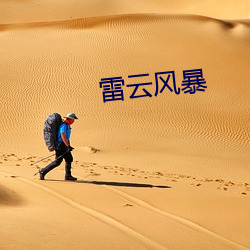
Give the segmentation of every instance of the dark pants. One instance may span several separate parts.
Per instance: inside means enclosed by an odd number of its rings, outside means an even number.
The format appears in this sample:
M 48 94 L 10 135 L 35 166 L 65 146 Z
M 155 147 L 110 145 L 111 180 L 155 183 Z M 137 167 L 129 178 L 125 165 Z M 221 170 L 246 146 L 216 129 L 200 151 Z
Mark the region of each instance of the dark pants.
M 56 160 L 51 163 L 44 168 L 39 171 L 45 176 L 48 172 L 49 172 L 62 163 L 63 159 L 65 160 L 65 177 L 67 177 L 71 176 L 71 164 L 73 161 L 73 157 L 70 151 L 68 153 L 66 149 L 62 149 L 60 150 L 56 150 Z

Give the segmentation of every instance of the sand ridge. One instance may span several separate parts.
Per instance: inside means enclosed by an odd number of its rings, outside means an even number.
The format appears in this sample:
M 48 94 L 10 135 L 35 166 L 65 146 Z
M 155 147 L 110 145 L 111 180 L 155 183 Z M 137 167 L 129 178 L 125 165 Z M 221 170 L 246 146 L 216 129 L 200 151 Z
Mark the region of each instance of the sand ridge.
M 138 13 L 136 14 L 113 15 L 109 15 L 94 17 L 82 18 L 54 21 L 27 22 L 10 24 L 0 24 L 1 30 L 16 29 L 34 28 L 57 27 L 63 27 L 73 29 L 79 29 L 77 28 L 88 29 L 95 28 L 103 26 L 108 28 L 114 26 L 119 29 L 123 29 L 125 25 L 129 25 L 131 22 L 134 26 L 137 23 L 142 24 L 146 24 L 149 22 L 163 21 L 176 22 L 194 21 L 209 22 L 215 22 L 220 23 L 222 27 L 231 29 L 236 27 L 239 23 L 249 28 L 249 19 L 235 19 L 235 20 L 215 18 L 201 15 L 193 14 L 170 14 L 154 13 L 150 14 L 146 13 Z

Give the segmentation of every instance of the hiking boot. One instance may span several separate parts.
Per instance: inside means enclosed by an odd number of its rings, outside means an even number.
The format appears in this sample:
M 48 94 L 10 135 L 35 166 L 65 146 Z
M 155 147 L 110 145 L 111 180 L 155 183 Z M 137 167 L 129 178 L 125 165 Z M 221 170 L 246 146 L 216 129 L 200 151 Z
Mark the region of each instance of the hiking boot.
M 40 180 L 45 180 L 45 177 L 44 179 L 45 175 L 39 170 Z
M 78 179 L 72 176 L 65 176 L 65 180 L 70 181 L 76 181 Z

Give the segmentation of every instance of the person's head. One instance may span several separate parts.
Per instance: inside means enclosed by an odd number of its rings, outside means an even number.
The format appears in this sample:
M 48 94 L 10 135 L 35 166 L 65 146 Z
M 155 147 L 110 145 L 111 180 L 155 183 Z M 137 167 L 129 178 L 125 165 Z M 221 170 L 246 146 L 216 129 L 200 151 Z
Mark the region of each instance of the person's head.
M 66 122 L 70 125 L 73 124 L 76 119 L 78 119 L 78 117 L 74 114 L 76 113 L 69 113 L 69 115 L 68 113 L 66 117 L 63 118 L 66 118 Z

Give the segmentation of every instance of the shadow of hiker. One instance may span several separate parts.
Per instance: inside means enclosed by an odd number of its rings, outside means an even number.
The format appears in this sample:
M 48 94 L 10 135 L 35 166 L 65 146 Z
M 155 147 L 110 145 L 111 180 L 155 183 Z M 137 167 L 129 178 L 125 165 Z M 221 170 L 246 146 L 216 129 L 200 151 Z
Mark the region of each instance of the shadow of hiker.
M 137 183 L 119 182 L 101 181 L 92 181 L 78 180 L 75 182 L 80 183 L 90 184 L 99 185 L 104 185 L 113 186 L 122 187 L 120 186 L 127 187 L 146 188 L 171 188 L 170 186 L 158 185 L 147 184 Z

